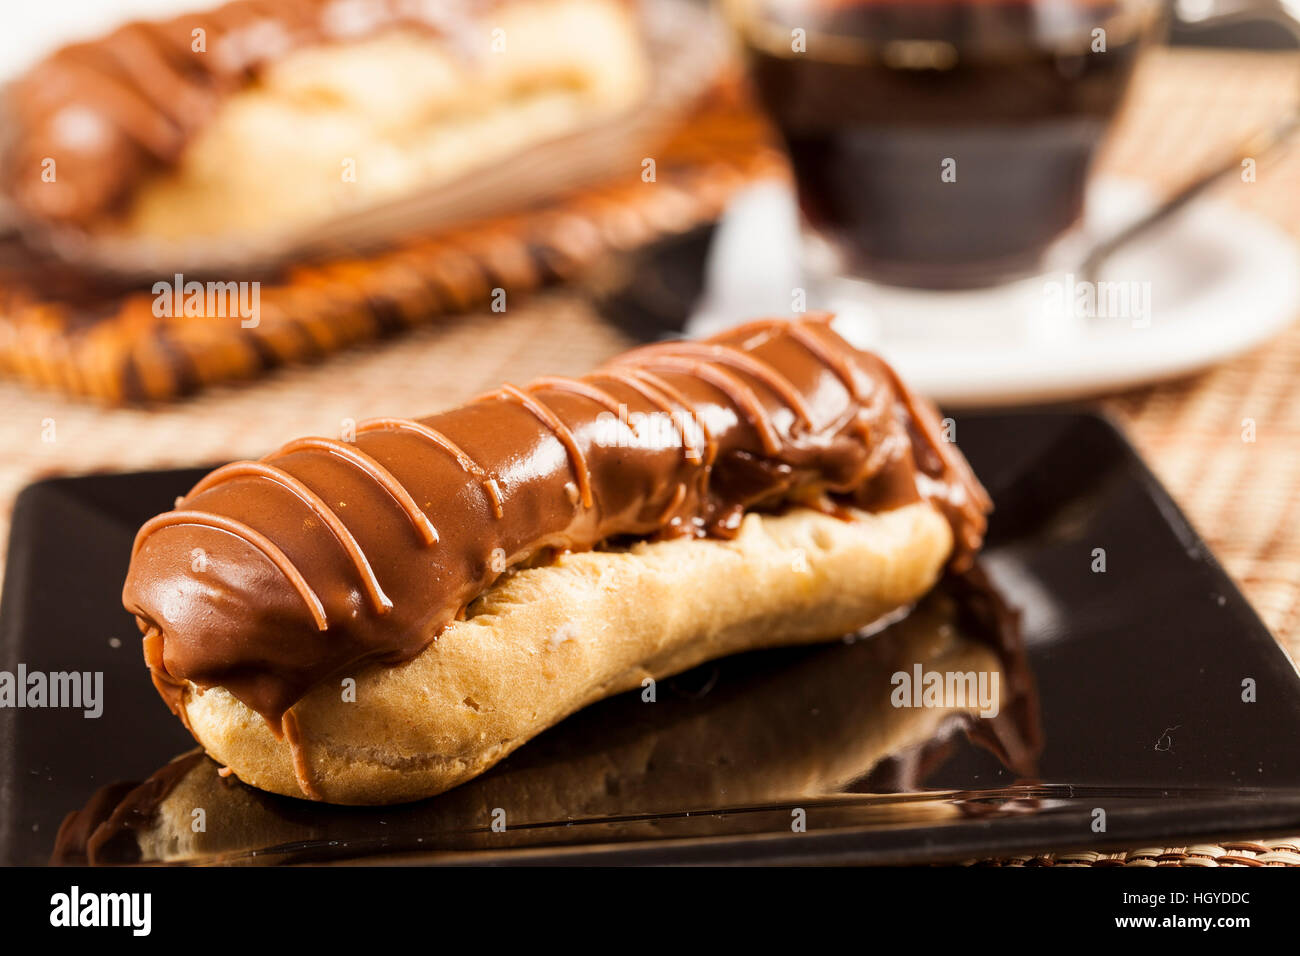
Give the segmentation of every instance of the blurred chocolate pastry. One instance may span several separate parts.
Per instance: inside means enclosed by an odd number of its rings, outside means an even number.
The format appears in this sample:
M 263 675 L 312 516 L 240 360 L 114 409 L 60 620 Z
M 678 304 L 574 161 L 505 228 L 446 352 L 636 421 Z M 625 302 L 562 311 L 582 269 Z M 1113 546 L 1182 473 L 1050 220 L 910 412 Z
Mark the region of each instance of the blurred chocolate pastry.
M 1017 620 L 977 570 L 948 578 L 904 619 L 869 637 L 815 649 L 792 649 L 733 659 L 664 683 L 653 705 L 632 693 L 590 708 L 540 738 L 488 773 L 443 795 L 409 806 L 358 811 L 307 804 L 247 787 L 198 750 L 172 762 L 138 786 L 113 784 L 64 821 L 52 861 L 62 863 L 319 861 L 377 854 L 489 850 L 536 845 L 788 830 L 789 805 L 808 807 L 810 829 L 850 812 L 858 822 L 879 819 L 900 825 L 959 815 L 964 808 L 948 800 L 898 802 L 824 802 L 847 793 L 914 792 L 924 788 L 955 746 L 989 746 L 1016 779 L 1033 779 L 1039 738 L 1032 680 L 1026 668 Z M 898 675 L 919 666 L 927 671 L 996 674 L 996 715 L 984 714 L 975 699 L 919 709 L 892 705 Z M 494 813 L 506 815 L 504 831 L 491 828 Z M 202 810 L 204 827 L 194 827 L 196 808 Z
M 647 10 L 636 0 L 476 0 L 452 4 L 414 0 L 302 0 L 289 4 L 246 1 L 164 22 L 131 24 L 103 38 L 60 50 L 0 91 L 0 220 L 14 229 L 0 236 L 0 376 L 109 403 L 169 400 L 220 382 L 244 379 L 483 306 L 503 289 L 512 301 L 550 284 L 574 281 L 628 250 L 711 224 L 737 190 L 786 169 L 765 125 L 745 96 L 719 19 L 691 0 L 658 0 Z M 273 116 L 274 132 L 256 128 L 245 145 L 211 145 L 237 118 Z M 211 290 L 204 296 L 162 300 L 158 289 L 181 288 L 181 281 Z M 481 147 L 450 148 L 492 121 Z M 476 91 L 465 108 L 446 91 L 461 82 Z M 552 29 L 562 34 L 535 56 L 526 52 Z M 646 156 L 657 163 L 653 185 L 641 179 Z M 580 49 L 560 65 L 558 52 L 576 43 Z
M 441 321 L 488 303 L 496 287 L 507 290 L 512 303 L 546 286 L 583 279 L 595 270 L 622 271 L 624 256 L 649 244 L 679 242 L 682 236 L 708 229 L 733 195 L 754 182 L 784 175 L 784 161 L 769 140 L 767 129 L 732 81 L 719 84 L 655 150 L 659 180 L 651 189 L 637 177 L 622 176 L 570 191 L 524 210 L 431 230 L 364 254 L 347 253 L 282 264 L 261 276 L 259 320 L 255 326 L 218 316 L 156 315 L 152 280 L 127 282 L 42 253 L 14 236 L 0 238 L 0 374 L 39 387 L 112 404 L 172 400 L 218 383 L 261 375 L 289 363 L 311 361 L 362 342 Z M 486 335 L 495 323 L 490 313 L 476 320 Z
M 799 321 L 758 320 L 706 340 L 663 343 L 631 351 L 581 379 L 543 378 L 521 388 L 509 384 L 463 407 L 422 419 L 382 418 L 359 424 L 354 441 L 302 438 L 259 461 L 234 463 L 215 471 L 138 533 L 122 600 L 145 634 L 144 652 L 158 690 L 208 751 L 246 782 L 275 792 L 340 803 L 392 803 L 429 796 L 473 778 L 547 727 L 592 702 L 728 654 L 762 647 L 829 640 L 891 618 L 929 591 L 945 566 L 965 567 L 981 544 L 989 500 L 957 448 L 942 437 L 934 410 L 912 394 L 882 360 L 848 345 L 821 316 Z
M 128 272 L 222 265 L 289 256 L 331 241 L 358 245 L 391 238 L 412 227 L 512 207 L 630 161 L 633 173 L 647 134 L 706 84 L 715 66 L 689 66 L 702 50 L 689 42 L 690 56 L 664 56 L 632 0 L 301 0 L 290 3 L 239 0 L 211 10 L 162 21 L 131 23 L 102 38 L 60 49 L 9 85 L 0 101 L 6 132 L 0 156 L 0 184 L 28 237 L 81 261 Z

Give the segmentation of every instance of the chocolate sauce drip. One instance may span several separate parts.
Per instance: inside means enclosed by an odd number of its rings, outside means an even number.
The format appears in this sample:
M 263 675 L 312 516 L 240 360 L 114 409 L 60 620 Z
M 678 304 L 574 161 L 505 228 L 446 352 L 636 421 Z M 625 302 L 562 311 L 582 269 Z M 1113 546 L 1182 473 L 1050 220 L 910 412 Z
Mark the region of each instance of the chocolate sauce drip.
M 843 342 L 823 316 L 794 323 L 777 319 L 752 322 L 703 342 L 664 343 L 634 350 L 584 379 L 540 379 L 523 388 L 508 385 L 457 409 L 416 421 L 388 418 L 362 423 L 353 442 L 301 438 L 258 462 L 227 465 L 207 476 L 171 511 L 148 521 L 137 536 L 123 600 L 146 634 L 145 653 L 157 687 L 176 711 L 186 681 L 225 688 L 281 730 L 285 712 L 313 686 L 373 662 L 397 663 L 414 657 L 508 570 L 564 550 L 584 550 L 632 539 L 683 536 L 733 537 L 745 512 L 803 505 L 840 513 L 847 504 L 877 512 L 928 499 L 946 515 L 954 528 L 953 567 L 964 567 L 981 543 L 989 501 L 955 446 L 942 440 L 933 410 L 910 394 L 884 362 Z
M 186 146 L 214 116 L 225 98 L 254 81 L 261 67 L 303 47 L 358 40 L 398 26 L 429 31 L 454 42 L 466 36 L 476 19 L 496 8 L 499 0 L 471 0 L 461 3 L 380 0 L 360 6 L 336 0 L 237 0 L 208 11 L 165 20 L 132 22 L 97 40 L 65 46 L 41 61 L 7 88 L 0 103 L 6 143 L 0 154 L 0 185 L 16 206 L 34 220 L 85 225 L 114 212 L 143 177 L 175 164 Z M 57 160 L 57 179 L 49 183 L 42 178 L 45 158 Z

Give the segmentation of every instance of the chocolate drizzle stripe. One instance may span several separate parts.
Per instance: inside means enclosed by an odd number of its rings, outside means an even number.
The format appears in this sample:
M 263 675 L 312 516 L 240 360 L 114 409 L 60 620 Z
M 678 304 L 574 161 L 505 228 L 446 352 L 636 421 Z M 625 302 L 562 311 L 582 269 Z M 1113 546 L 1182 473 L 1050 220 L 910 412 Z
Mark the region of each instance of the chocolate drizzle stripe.
M 185 499 L 190 499 L 203 492 L 228 481 L 243 477 L 263 478 L 281 485 L 305 503 L 309 508 L 332 532 L 355 567 L 362 580 L 376 613 L 387 614 L 393 607 L 392 601 L 384 592 L 365 553 L 344 523 L 325 501 L 300 480 L 279 467 L 264 462 L 246 461 L 232 463 L 220 468 L 201 479 L 189 492 Z
M 180 705 L 187 683 L 172 676 L 166 669 L 163 655 L 165 642 L 162 632 L 156 627 L 143 627 L 142 648 L 146 663 L 150 670 L 153 684 L 171 711 L 179 717 L 187 730 L 192 730 L 187 714 Z
M 420 436 L 453 456 L 459 465 L 469 474 L 478 481 L 489 498 L 496 518 L 501 519 L 504 515 L 500 487 L 494 478 L 455 443 L 442 433 L 418 421 L 393 417 L 380 417 L 364 421 L 357 426 L 357 434 L 379 431 L 396 430 L 407 431 Z
M 687 492 L 687 488 L 684 483 L 678 482 L 675 488 L 673 496 L 661 513 L 659 520 L 662 525 L 668 525 L 675 514 L 685 499 Z
M 542 401 L 513 385 L 506 383 L 498 390 L 497 394 L 520 404 L 550 428 L 565 448 L 571 463 L 583 505 L 590 509 L 594 503 L 591 486 L 590 475 L 585 456 L 575 440 L 571 431 Z
M 298 784 L 303 793 L 311 800 L 320 801 L 323 797 L 315 785 L 312 775 L 311 767 L 306 755 L 301 728 L 294 711 L 290 708 L 283 716 L 281 723 L 284 738 L 290 747 L 295 775 Z
M 773 369 L 732 346 L 699 342 L 681 341 L 648 346 L 641 350 L 641 354 L 664 354 L 698 359 L 718 365 L 726 365 L 743 372 L 762 382 L 783 400 L 805 425 L 812 425 L 812 413 L 807 403 L 789 380 Z
M 145 541 L 158 530 L 179 525 L 195 525 L 217 529 L 237 537 L 263 553 L 281 572 L 303 599 L 320 631 L 328 630 L 328 622 L 323 603 L 301 573 L 284 552 L 267 537 L 244 523 L 223 515 L 193 510 L 179 510 L 158 515 L 146 522 L 137 534 L 132 551 L 133 561 Z
M 700 415 L 696 406 L 685 397 L 682 392 L 653 372 L 643 368 L 630 369 L 630 374 L 649 386 L 657 390 L 682 407 L 691 417 L 705 438 L 706 446 L 702 464 L 707 467 L 715 461 L 717 450 L 717 440 Z
M 841 380 L 854 402 L 862 399 L 857 380 L 852 371 L 840 356 L 835 355 L 821 339 L 809 329 L 798 323 L 791 323 L 788 330 L 791 337 L 831 370 Z
M 430 546 L 438 542 L 438 532 L 428 517 L 397 478 L 375 459 L 351 445 L 330 439 L 310 437 L 293 441 L 261 460 L 272 461 L 301 451 L 312 450 L 324 451 L 348 462 L 384 489 L 398 503 L 425 544 Z
M 981 514 L 992 510 L 992 501 L 987 492 L 975 477 L 973 472 L 954 442 L 944 439 L 937 414 L 922 403 L 898 375 L 893 367 L 882 361 L 878 364 L 907 410 L 909 419 L 940 463 L 942 473 L 958 478 L 942 482 L 942 500 L 947 507 L 957 510 L 972 509 Z M 958 539 L 962 550 L 973 553 L 980 547 L 985 528 L 982 524 L 975 530 L 968 521 L 954 524 L 954 534 Z
M 760 400 L 751 387 L 737 376 L 709 362 L 670 355 L 637 358 L 635 354 L 622 361 L 637 362 L 639 367 L 651 370 L 668 371 L 693 375 L 717 388 L 743 410 L 750 423 L 758 433 L 765 454 L 776 456 L 780 452 L 781 442 L 770 416 Z
M 533 380 L 526 387 L 527 392 L 542 389 L 577 394 L 600 404 L 615 415 L 619 414 L 620 408 L 619 404 L 611 395 L 599 388 L 584 381 L 559 377 L 544 377 Z

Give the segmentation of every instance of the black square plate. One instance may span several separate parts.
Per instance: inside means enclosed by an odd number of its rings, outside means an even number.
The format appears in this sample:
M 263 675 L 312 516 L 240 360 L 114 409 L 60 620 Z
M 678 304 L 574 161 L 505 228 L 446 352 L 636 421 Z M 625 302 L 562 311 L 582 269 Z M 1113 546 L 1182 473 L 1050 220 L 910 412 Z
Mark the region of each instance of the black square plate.
M 909 618 L 872 637 L 817 647 L 741 655 L 662 683 L 653 707 L 635 692 L 596 705 L 560 724 L 488 774 L 439 798 L 398 808 L 337 809 L 266 795 L 217 776 L 215 764 L 197 759 L 187 777 L 205 810 L 206 830 L 171 834 L 167 858 L 192 861 L 619 862 L 926 862 L 1048 849 L 1124 847 L 1300 831 L 1300 681 L 1294 667 L 1121 434 L 1100 417 L 1057 411 L 962 416 L 957 439 L 997 502 L 982 566 L 998 596 L 1019 612 L 1020 636 L 990 628 L 997 600 L 967 580 L 951 582 Z M 102 671 L 103 715 L 94 720 L 73 709 L 0 709 L 0 863 L 50 861 L 61 820 L 99 794 L 80 824 L 98 824 L 142 780 L 193 744 L 150 687 L 136 633 L 118 599 L 133 533 L 207 469 L 52 479 L 24 490 L 15 511 L 0 621 L 0 671 Z M 896 674 L 989 660 L 992 653 L 1007 699 L 997 719 L 977 719 L 959 710 L 891 707 Z M 131 860 L 153 854 L 127 825 L 99 840 L 98 860 Z

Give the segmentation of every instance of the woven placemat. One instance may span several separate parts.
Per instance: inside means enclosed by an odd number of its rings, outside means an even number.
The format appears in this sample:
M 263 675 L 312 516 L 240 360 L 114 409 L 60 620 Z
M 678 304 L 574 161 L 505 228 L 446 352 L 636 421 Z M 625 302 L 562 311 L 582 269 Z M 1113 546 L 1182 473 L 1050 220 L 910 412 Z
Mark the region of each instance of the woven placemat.
M 6 534 L 13 500 L 20 488 L 41 475 L 176 466 L 263 453 L 294 434 L 336 434 L 348 419 L 432 412 L 502 382 L 548 373 L 580 373 L 630 344 L 621 333 L 600 321 L 584 300 L 549 291 L 498 313 L 468 313 L 403 337 L 342 353 L 324 364 L 286 369 L 251 387 L 218 386 L 191 400 L 150 410 L 94 407 L 53 393 L 34 393 L 12 383 L 0 383 L 0 534 Z M 1299 324 L 1265 347 L 1192 378 L 1118 395 L 1099 404 L 1118 418 L 1279 640 L 1295 657 L 1300 655 L 1300 335 Z M 1300 69 L 1289 56 L 1199 52 L 1159 52 L 1141 69 L 1132 106 L 1104 160 L 1104 171 L 1145 178 L 1155 186 L 1171 188 L 1254 123 L 1288 106 L 1300 84 Z M 1072 852 L 995 861 L 1004 865 L 1300 865 L 1300 837 L 1187 847 L 1145 848 L 1110 854 Z M 1227 182 L 1218 191 L 1300 233 L 1300 145 L 1261 163 L 1255 184 Z M 1255 420 L 1257 441 L 1243 443 L 1241 421 Z
M 1280 838 L 1271 840 L 1226 842 L 1221 844 L 1204 844 L 1181 847 L 1152 847 L 1109 853 L 1081 851 L 1012 857 L 994 860 L 980 860 L 976 865 L 998 867 L 1147 867 L 1176 866 L 1213 867 L 1300 866 L 1300 838 Z
M 1294 660 L 1300 660 L 1300 324 L 1294 324 L 1266 345 L 1204 373 L 1177 382 L 1139 389 L 1106 400 L 1102 405 L 1118 419 Z M 1146 180 L 1157 190 L 1171 190 L 1216 160 L 1231 155 L 1232 146 L 1296 107 L 1300 99 L 1300 59 L 1293 54 L 1238 54 L 1208 51 L 1164 52 L 1146 63 L 1125 122 L 1105 158 L 1105 171 Z M 1259 159 L 1254 183 L 1228 175 L 1216 189 L 1214 195 L 1242 205 L 1300 237 L 1300 142 L 1299 138 L 1277 152 Z M 1254 424 L 1254 441 L 1243 441 L 1246 421 Z

